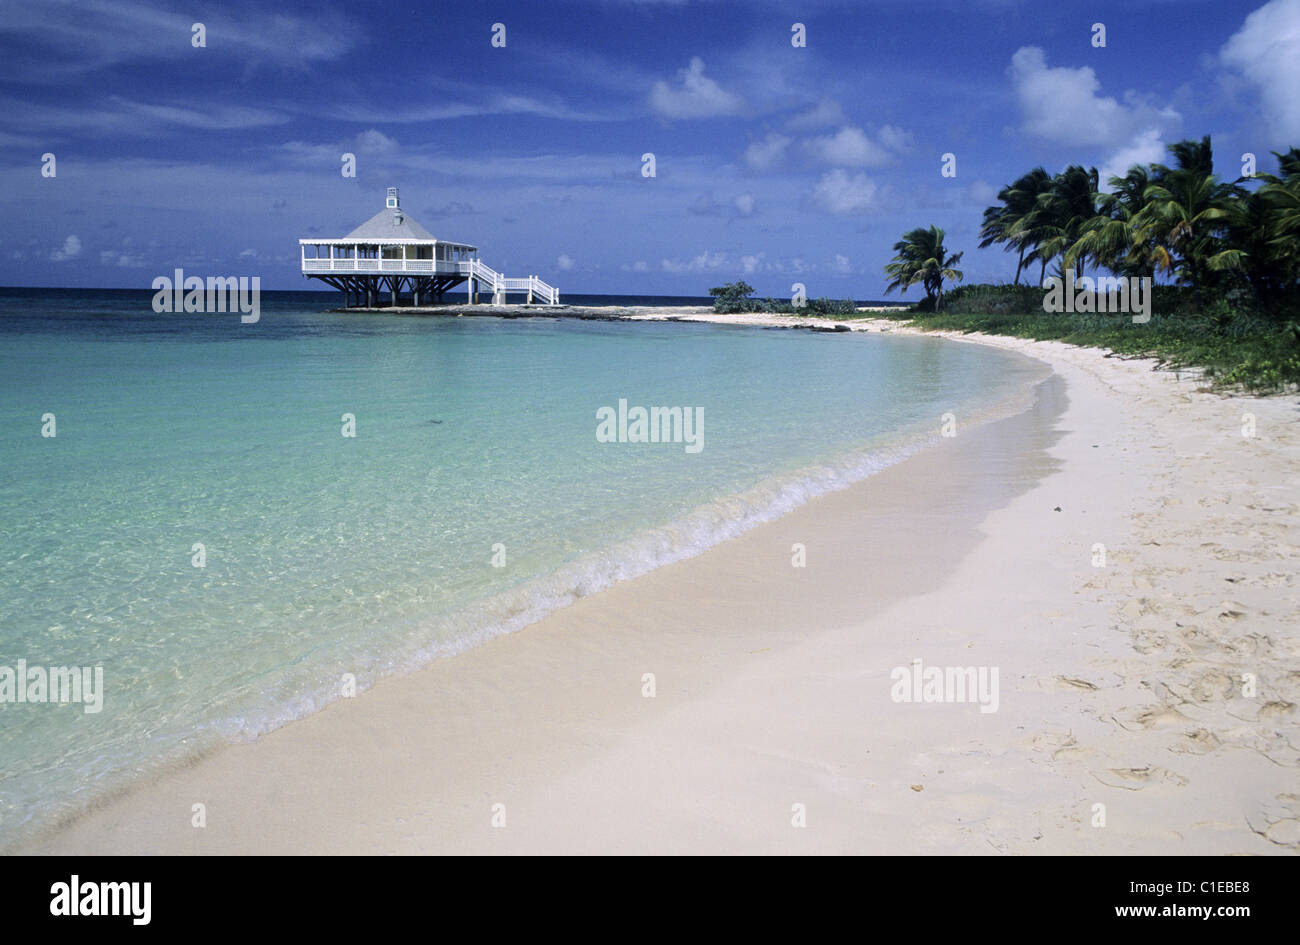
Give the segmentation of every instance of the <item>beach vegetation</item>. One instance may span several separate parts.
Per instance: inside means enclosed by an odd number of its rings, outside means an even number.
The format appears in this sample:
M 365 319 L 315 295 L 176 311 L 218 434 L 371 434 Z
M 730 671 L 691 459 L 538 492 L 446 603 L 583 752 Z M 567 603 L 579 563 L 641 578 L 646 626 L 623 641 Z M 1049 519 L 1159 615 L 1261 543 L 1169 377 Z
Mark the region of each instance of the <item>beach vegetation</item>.
M 804 315 L 815 315 L 835 317 L 853 316 L 857 314 L 857 303 L 851 299 L 832 299 L 823 297 L 807 300 L 798 305 L 791 301 L 753 297 L 754 288 L 742 280 L 719 287 L 709 288 L 709 293 L 714 299 L 714 312 L 723 314 L 752 313 Z
M 884 269 L 891 279 L 885 290 L 887 295 L 896 288 L 905 293 L 910 286 L 920 283 L 926 294 L 920 305 L 923 310 L 938 311 L 942 309 L 944 282 L 961 281 L 964 273 L 954 268 L 960 261 L 963 253 L 950 254 L 944 244 L 945 230 L 933 225 L 927 228 L 917 228 L 908 232 L 894 245 L 895 257 Z
M 1275 153 L 1277 174 L 1261 173 L 1226 181 L 1215 174 L 1210 137 L 1170 144 L 1168 162 L 1131 166 L 1124 174 L 1110 177 L 1102 192 L 1096 169 L 1073 164 L 1054 176 L 1037 167 L 998 192 L 997 204 L 984 211 L 979 246 L 1001 245 L 1018 260 L 1011 284 L 962 285 L 931 304 L 930 295 L 910 311 L 917 326 L 1005 334 L 1105 347 L 1120 355 L 1154 357 L 1172 368 L 1197 368 L 1217 386 L 1238 386 L 1262 393 L 1300 386 L 1300 148 Z M 1153 279 L 1148 301 L 1151 317 L 1139 325 L 1110 311 L 1045 312 L 1048 269 L 1055 280 L 1083 280 L 1085 272 L 1108 272 L 1118 279 Z M 939 270 L 938 254 L 912 245 L 930 229 L 911 231 L 895 248 L 899 253 L 886 269 L 894 288 L 920 281 L 919 270 Z M 1039 285 L 1021 285 L 1022 271 L 1037 263 Z

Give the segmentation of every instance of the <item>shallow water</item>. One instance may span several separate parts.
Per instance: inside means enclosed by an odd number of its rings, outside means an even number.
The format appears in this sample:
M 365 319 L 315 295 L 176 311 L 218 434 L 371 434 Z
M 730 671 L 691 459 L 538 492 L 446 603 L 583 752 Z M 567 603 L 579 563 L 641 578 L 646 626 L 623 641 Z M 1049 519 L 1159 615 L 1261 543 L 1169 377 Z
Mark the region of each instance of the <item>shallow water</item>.
M 532 622 L 575 598 L 703 549 L 879 468 L 936 439 L 944 412 L 965 424 L 1006 410 L 1045 370 L 1019 355 L 934 339 L 761 330 L 700 324 L 434 318 L 325 313 L 332 296 L 264 292 L 261 321 L 246 325 L 233 315 L 156 315 L 145 292 L 7 292 L 0 307 L 0 665 L 103 667 L 103 711 L 46 703 L 0 704 L 0 842 L 82 807 L 101 794 L 222 740 L 251 738 L 341 697 L 350 675 L 358 688 Z M 597 410 L 627 404 L 683 407 L 702 420 L 702 450 L 689 452 L 684 443 L 598 442 Z M 55 415 L 56 437 L 41 436 L 45 414 Z M 355 417 L 355 437 L 344 436 L 345 413 Z

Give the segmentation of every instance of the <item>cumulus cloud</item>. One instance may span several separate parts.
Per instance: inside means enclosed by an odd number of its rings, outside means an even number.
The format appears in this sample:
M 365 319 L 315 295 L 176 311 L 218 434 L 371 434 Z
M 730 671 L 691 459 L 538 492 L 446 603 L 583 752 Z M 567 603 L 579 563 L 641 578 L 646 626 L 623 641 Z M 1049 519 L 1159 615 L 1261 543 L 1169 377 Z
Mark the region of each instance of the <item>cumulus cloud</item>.
M 556 265 L 559 270 L 564 271 L 572 270 L 574 266 L 574 260 L 566 254 L 561 254 L 556 261 Z
M 846 125 L 833 134 L 816 137 L 803 142 L 804 147 L 810 156 L 821 163 L 846 167 L 878 167 L 889 163 L 897 154 L 910 148 L 911 134 L 889 125 L 883 126 L 873 137 L 859 127 Z
M 1104 148 L 1122 146 L 1147 127 L 1172 128 L 1180 123 L 1181 115 L 1170 107 L 1158 108 L 1144 101 L 1135 92 L 1127 92 L 1123 103 L 1112 97 L 1098 95 L 1100 84 L 1092 68 L 1048 67 L 1043 49 L 1023 46 L 1013 55 L 1009 69 L 1023 117 L 1022 129 L 1025 133 L 1060 144 L 1073 146 L 1092 145 Z
M 144 262 L 141 257 L 114 250 L 100 251 L 100 264 L 128 268 L 139 268 L 144 266 Z
M 817 159 L 827 164 L 852 167 L 879 166 L 888 162 L 890 155 L 887 150 L 868 137 L 862 129 L 854 126 L 845 126 L 833 135 L 821 136 L 805 142 L 806 149 Z
M 65 240 L 61 247 L 53 251 L 50 256 L 50 260 L 54 262 L 60 262 L 72 259 L 80 255 L 82 251 L 82 245 L 78 236 L 74 235 L 69 235 Z
M 374 154 L 385 154 L 395 152 L 399 146 L 397 140 L 375 129 L 371 128 L 357 134 L 353 140 L 353 146 L 358 152 Z
M 886 123 L 877 131 L 877 138 L 883 146 L 893 151 L 901 153 L 910 150 L 912 143 L 912 137 L 911 133 Z
M 875 206 L 878 189 L 876 184 L 863 173 L 852 175 L 840 168 L 835 168 L 824 175 L 815 186 L 813 192 L 814 197 L 821 206 L 833 213 L 844 214 L 870 209 Z
M 765 170 L 779 163 L 784 157 L 787 149 L 793 139 L 785 135 L 775 132 L 771 132 L 763 139 L 751 142 L 745 151 L 743 157 L 748 166 L 757 170 Z
M 684 273 L 695 273 L 716 271 L 729 265 L 730 257 L 724 253 L 711 253 L 706 251 L 686 261 L 665 258 L 661 260 L 661 267 L 664 271 L 675 274 Z
M 1300 142 L 1300 64 L 1300 0 L 1272 0 L 1246 18 L 1240 30 L 1230 38 L 1220 51 L 1220 62 L 1242 75 L 1258 91 L 1270 132 L 1277 136 L 1279 149 Z
M 679 85 L 673 86 L 662 80 L 654 82 L 650 97 L 650 106 L 657 113 L 666 118 L 698 118 L 739 113 L 743 105 L 743 99 L 726 91 L 714 80 L 704 75 L 705 62 L 699 57 L 692 57 L 688 67 L 678 73 Z
M 1111 177 L 1121 177 L 1133 166 L 1167 161 L 1166 145 L 1157 129 L 1146 129 L 1138 134 L 1130 143 L 1122 147 L 1104 161 L 1099 171 L 1099 189 L 1104 192 L 1111 192 L 1108 182 Z
M 786 122 L 786 129 L 794 131 L 809 131 L 844 124 L 845 118 L 841 107 L 837 102 L 830 100 L 824 100 L 812 108 L 793 117 Z

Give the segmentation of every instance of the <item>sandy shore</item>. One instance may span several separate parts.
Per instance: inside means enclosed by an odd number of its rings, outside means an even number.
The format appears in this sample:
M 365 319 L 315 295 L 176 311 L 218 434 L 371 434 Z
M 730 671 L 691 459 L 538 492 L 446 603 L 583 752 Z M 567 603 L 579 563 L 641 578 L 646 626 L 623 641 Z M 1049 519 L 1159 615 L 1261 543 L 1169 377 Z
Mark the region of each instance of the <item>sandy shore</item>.
M 1054 370 L 1028 413 L 965 430 L 900 464 L 698 556 L 581 600 L 527 629 L 366 692 L 250 744 L 231 746 L 123 796 L 31 844 L 34 852 L 323 853 L 733 852 L 738 853 L 1294 853 L 1300 850 L 1300 592 L 1295 585 L 1300 555 L 1300 428 L 1295 397 L 1263 399 L 1199 393 L 1197 380 L 1061 344 L 975 337 L 1047 361 Z M 996 713 L 972 704 L 893 702 L 891 669 L 923 665 L 998 668 L 1000 687 Z M 193 804 L 206 804 L 207 827 L 191 827 Z M 793 544 L 806 546 L 807 567 L 791 567 Z M 1243 414 L 1254 415 L 1255 436 L 1243 437 Z M 853 330 L 893 328 L 873 321 Z

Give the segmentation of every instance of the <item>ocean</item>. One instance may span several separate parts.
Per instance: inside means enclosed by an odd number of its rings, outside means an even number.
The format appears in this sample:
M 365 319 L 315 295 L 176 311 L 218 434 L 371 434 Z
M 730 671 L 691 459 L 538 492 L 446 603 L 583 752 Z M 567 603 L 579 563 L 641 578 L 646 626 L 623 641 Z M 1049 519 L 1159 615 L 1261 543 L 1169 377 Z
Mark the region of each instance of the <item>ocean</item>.
M 238 315 L 154 314 L 149 291 L 0 289 L 0 847 L 88 807 L 93 801 L 225 742 L 251 739 L 377 682 L 524 626 L 582 596 L 712 546 L 939 441 L 944 413 L 963 428 L 1015 409 L 1046 368 L 1012 353 L 924 338 L 761 329 L 688 323 L 418 317 L 334 312 L 336 293 L 263 292 L 260 321 L 243 325 Z M 60 704 L 27 683 L 33 668 L 102 669 L 98 708 L 88 697 Z M 697 439 L 630 443 L 627 419 L 639 407 L 679 408 Z M 600 412 L 619 418 L 615 436 L 597 436 Z M 587 304 L 654 304 L 615 297 L 583 297 Z

